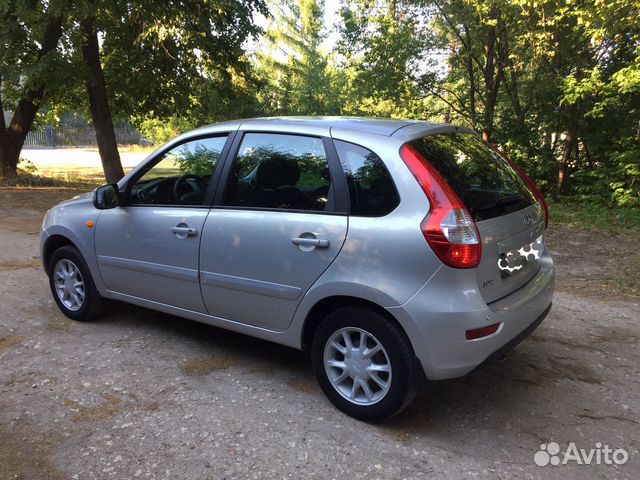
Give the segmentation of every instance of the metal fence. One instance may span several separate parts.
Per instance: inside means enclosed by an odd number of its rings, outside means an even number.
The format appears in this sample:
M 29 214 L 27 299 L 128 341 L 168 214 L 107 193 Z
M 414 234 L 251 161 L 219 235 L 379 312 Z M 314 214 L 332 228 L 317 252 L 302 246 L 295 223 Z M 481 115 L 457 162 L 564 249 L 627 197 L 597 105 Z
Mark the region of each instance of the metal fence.
M 76 146 L 96 146 L 95 128 L 89 126 L 85 127 L 64 127 L 56 128 L 49 126 L 44 126 L 42 128 L 30 131 L 26 138 L 24 147 L 53 147 Z M 116 140 L 118 144 L 123 145 L 138 144 L 141 139 L 141 134 L 131 127 L 115 127 Z

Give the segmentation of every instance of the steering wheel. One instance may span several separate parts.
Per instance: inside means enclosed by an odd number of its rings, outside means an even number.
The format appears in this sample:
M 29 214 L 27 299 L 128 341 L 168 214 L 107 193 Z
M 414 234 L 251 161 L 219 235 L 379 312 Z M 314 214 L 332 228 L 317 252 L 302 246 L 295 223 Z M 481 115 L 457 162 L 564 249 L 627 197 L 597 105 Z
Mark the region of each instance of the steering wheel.
M 201 190 L 199 182 L 200 178 L 196 175 L 192 174 L 185 174 L 176 179 L 173 187 L 173 191 L 176 201 L 180 201 L 181 197 L 185 194 L 182 191 L 185 185 L 189 187 L 191 191 L 185 193 L 196 193 Z M 195 180 L 195 184 L 197 185 L 197 189 L 193 187 L 194 186 L 186 181 L 191 179 Z

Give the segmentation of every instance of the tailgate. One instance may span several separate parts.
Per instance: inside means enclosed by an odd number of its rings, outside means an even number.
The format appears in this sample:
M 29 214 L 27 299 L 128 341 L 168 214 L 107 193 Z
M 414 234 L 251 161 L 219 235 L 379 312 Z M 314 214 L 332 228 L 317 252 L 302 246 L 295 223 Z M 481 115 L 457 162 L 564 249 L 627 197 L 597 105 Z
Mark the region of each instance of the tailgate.
M 519 288 L 535 276 L 539 268 L 540 256 L 544 250 L 545 213 L 541 204 L 520 174 L 508 161 L 474 135 L 459 133 L 429 135 L 410 143 L 434 167 L 461 200 L 478 227 L 482 248 L 481 260 L 476 270 L 478 285 L 483 297 L 487 303 L 500 299 Z
M 487 303 L 497 300 L 513 292 L 529 281 L 538 272 L 540 259 L 545 247 L 544 242 L 545 220 L 540 204 L 536 203 L 524 209 L 501 216 L 477 222 L 482 244 L 482 256 L 480 264 L 476 270 L 477 278 L 481 293 Z

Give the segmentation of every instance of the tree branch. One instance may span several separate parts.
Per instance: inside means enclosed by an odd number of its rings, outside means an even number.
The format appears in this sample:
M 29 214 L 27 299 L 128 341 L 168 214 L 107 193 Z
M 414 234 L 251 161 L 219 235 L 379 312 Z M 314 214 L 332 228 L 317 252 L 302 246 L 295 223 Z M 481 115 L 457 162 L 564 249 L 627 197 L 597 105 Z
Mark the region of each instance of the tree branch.
M 470 39 L 468 44 L 457 29 L 455 25 L 448 15 L 445 12 L 443 8 L 440 4 L 436 3 L 436 7 L 447 23 L 454 34 L 460 41 L 467 50 L 469 55 L 474 61 L 480 69 L 484 68 L 482 62 L 473 54 L 471 46 Z
M 24 91 L 11 119 L 7 132 L 7 134 L 15 144 L 18 151 L 21 149 L 27 134 L 32 125 L 45 92 L 45 83 L 40 79 L 34 83 L 38 86 L 27 86 Z M 59 40 L 62 35 L 62 16 L 54 16 L 49 19 L 45 27 L 41 48 L 38 52 L 38 63 L 40 63 L 45 57 L 56 49 Z
M 434 88 L 427 87 L 427 91 L 433 95 L 434 95 L 440 99 L 446 104 L 455 112 L 462 117 L 469 121 L 475 127 L 476 123 L 475 123 L 474 119 L 470 118 L 467 112 L 457 107 L 443 95 Z M 448 90 L 443 88 L 445 92 Z

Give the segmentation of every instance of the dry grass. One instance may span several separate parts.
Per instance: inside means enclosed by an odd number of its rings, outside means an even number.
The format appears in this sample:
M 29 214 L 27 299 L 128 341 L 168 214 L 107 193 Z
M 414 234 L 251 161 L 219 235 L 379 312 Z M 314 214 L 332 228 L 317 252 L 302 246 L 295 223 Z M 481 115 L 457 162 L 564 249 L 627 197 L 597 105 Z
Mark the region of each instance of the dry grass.
M 74 411 L 75 413 L 72 419 L 75 422 L 84 422 L 98 420 L 106 420 L 114 417 L 119 414 L 142 409 L 149 412 L 154 412 L 160 410 L 160 404 L 157 402 L 148 402 L 141 405 L 134 400 L 124 400 L 118 396 L 107 394 L 104 398 L 102 402 L 96 405 L 90 406 L 83 406 L 74 400 L 68 399 L 63 399 L 63 405 Z
M 106 395 L 102 402 L 93 406 L 83 406 L 71 399 L 64 399 L 63 404 L 77 412 L 73 417 L 73 422 L 78 422 L 94 420 L 104 420 L 115 416 L 120 413 L 132 410 L 136 406 L 132 403 L 126 403 L 118 397 L 113 395 Z
M 186 375 L 195 377 L 204 376 L 216 371 L 225 370 L 234 366 L 237 362 L 235 358 L 227 356 L 210 356 L 208 357 L 185 360 L 179 363 L 179 367 Z
M 21 270 L 19 269 L 39 267 L 43 264 L 39 259 L 23 259 L 25 260 L 5 261 L 0 261 L 0 272 L 4 271 Z
M 24 342 L 25 338 L 23 336 L 15 335 L 12 335 L 4 337 L 0 337 L 0 349 L 9 349 L 14 348 L 20 345 Z
M 0 478 L 22 480 L 34 479 L 49 480 L 62 480 L 70 477 L 62 472 L 50 461 L 51 452 L 61 443 L 59 437 L 46 433 L 29 431 L 19 426 L 10 430 L 8 426 L 0 424 Z
M 297 392 L 306 394 L 313 393 L 318 393 L 317 383 L 311 378 L 294 378 L 290 379 L 286 382 L 288 386 Z
M 31 174 L 24 172 L 20 172 L 18 176 L 17 185 L 25 187 L 62 187 L 91 189 L 106 183 L 104 176 L 103 169 L 98 167 L 66 166 L 63 168 L 57 166 L 55 167 L 41 167 L 36 172 Z M 125 169 L 126 174 L 131 169 Z

